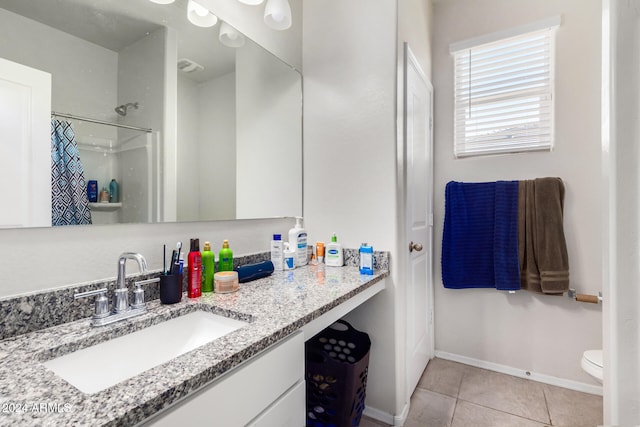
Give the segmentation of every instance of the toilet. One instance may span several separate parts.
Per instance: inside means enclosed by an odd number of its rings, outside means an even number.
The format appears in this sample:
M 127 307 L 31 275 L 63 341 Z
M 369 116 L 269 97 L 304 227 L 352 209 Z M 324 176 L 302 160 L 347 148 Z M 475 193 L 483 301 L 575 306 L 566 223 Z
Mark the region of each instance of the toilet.
M 588 350 L 583 353 L 583 356 L 581 362 L 581 367 L 589 374 L 602 384 L 603 376 L 603 350 Z

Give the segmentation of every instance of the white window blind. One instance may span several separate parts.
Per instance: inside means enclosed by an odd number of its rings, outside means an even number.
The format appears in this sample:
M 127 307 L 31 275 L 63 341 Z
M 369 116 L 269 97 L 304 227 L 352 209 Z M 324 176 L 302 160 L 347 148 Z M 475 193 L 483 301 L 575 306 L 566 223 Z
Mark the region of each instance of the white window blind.
M 452 50 L 455 64 L 455 89 L 454 150 L 456 157 L 540 150 L 551 150 L 554 142 L 553 121 L 554 51 L 556 25 L 474 46 Z M 458 45 L 468 45 L 467 41 Z

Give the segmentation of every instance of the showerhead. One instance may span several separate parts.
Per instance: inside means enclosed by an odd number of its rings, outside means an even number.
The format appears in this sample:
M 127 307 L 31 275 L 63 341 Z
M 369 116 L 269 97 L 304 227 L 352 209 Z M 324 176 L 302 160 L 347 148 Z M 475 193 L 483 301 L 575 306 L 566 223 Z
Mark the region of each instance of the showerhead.
M 129 107 L 133 107 L 134 109 L 138 109 L 138 102 L 133 102 L 135 103 L 127 103 L 119 106 L 115 108 L 115 110 L 118 114 L 122 116 L 126 116 L 127 115 L 127 111 Z

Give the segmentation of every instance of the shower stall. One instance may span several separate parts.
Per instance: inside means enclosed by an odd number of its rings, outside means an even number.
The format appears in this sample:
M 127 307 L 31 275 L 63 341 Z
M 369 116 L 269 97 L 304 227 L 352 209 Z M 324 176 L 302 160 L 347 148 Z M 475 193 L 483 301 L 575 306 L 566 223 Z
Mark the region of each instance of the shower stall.
M 157 220 L 156 203 L 156 195 L 159 185 L 157 165 L 161 144 L 159 134 L 151 129 L 92 119 L 73 115 L 54 113 L 56 117 L 69 119 L 73 123 L 81 159 L 84 167 L 86 181 L 93 180 L 97 181 L 99 191 L 103 190 L 108 191 L 111 179 L 115 179 L 119 187 L 119 199 L 108 203 L 100 202 L 90 203 L 93 224 L 138 223 L 152 222 Z

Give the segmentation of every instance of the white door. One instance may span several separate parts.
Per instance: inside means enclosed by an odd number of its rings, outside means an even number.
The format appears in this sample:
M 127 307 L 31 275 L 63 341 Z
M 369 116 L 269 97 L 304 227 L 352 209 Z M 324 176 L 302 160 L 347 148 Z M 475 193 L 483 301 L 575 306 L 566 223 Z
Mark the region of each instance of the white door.
M 406 283 L 407 341 L 407 383 L 409 395 L 413 392 L 434 351 L 433 336 L 432 231 L 432 209 L 433 173 L 431 120 L 432 114 L 432 89 L 406 43 L 405 46 L 405 120 L 406 174 L 406 236 L 408 257 Z
M 51 226 L 51 74 L 0 58 L 0 179 L 5 185 L 0 186 L 0 198 L 3 202 L 0 211 L 0 228 Z

